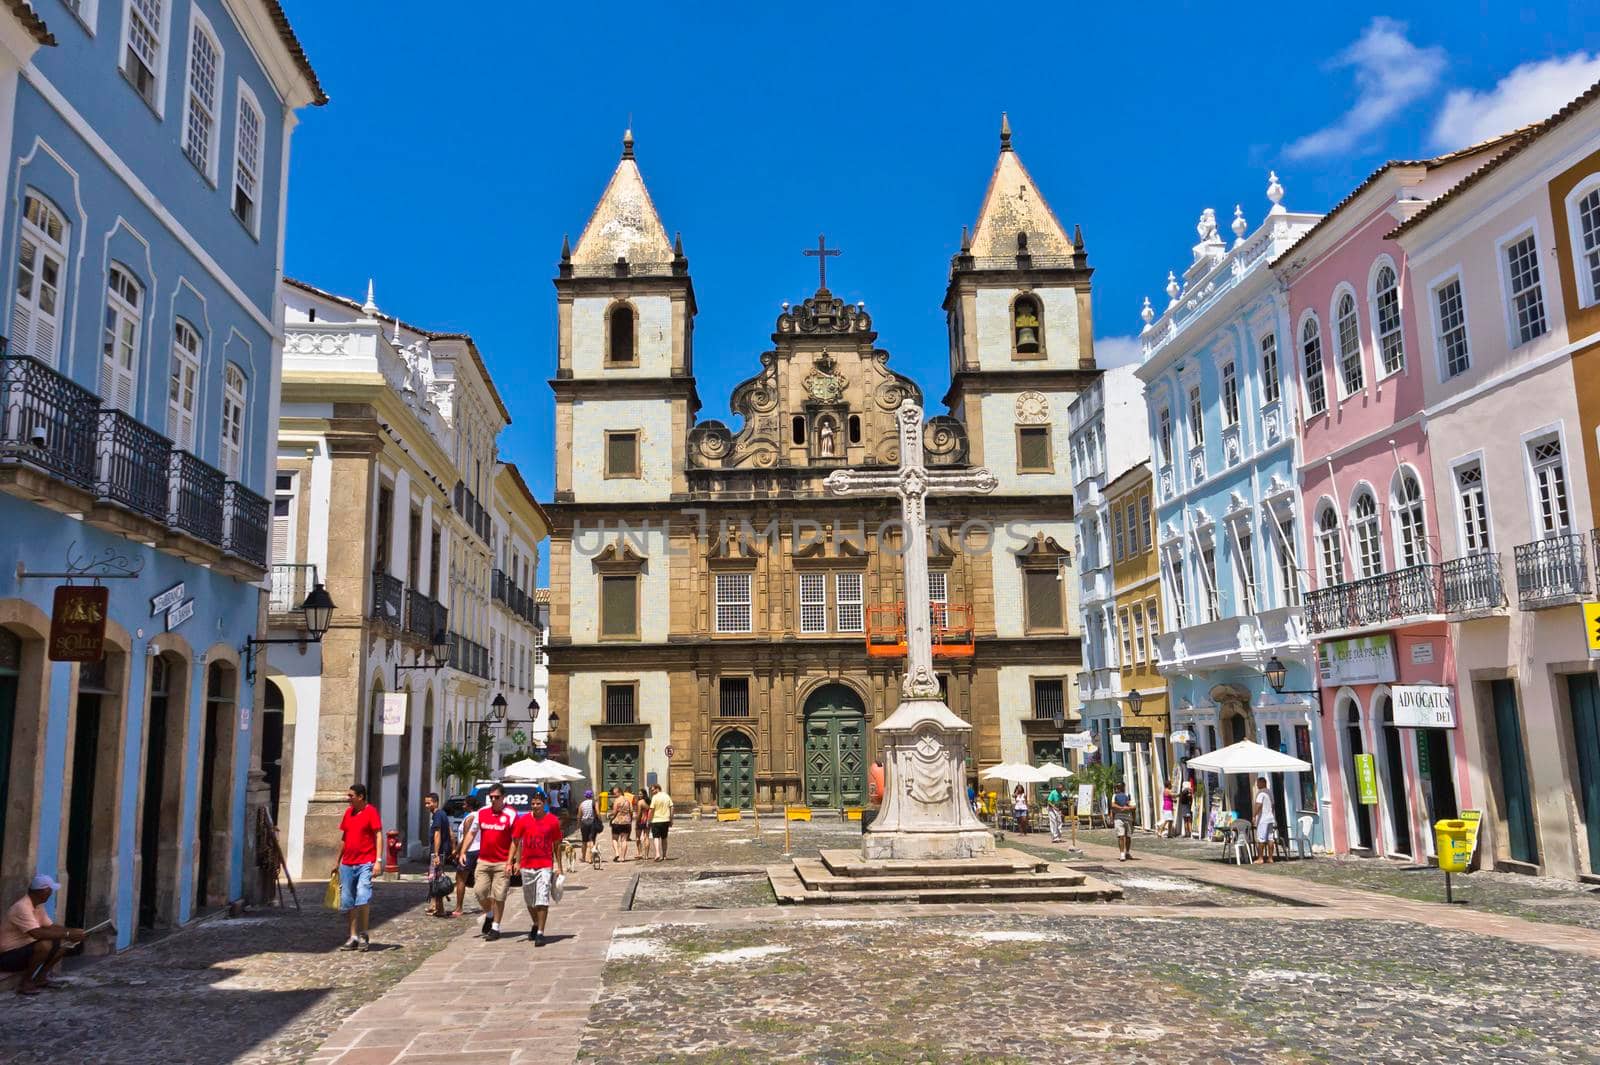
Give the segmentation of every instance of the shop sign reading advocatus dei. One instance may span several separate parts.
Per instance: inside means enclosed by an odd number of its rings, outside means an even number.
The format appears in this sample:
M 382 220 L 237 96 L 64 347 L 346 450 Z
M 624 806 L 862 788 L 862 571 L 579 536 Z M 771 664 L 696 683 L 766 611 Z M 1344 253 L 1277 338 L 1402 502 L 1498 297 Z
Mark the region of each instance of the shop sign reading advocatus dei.
M 1325 641 L 1319 645 L 1319 672 L 1322 684 L 1362 684 L 1393 683 L 1397 679 L 1393 640 L 1389 635 Z
M 109 588 L 102 586 L 62 586 L 55 588 L 47 654 L 51 661 L 68 662 L 100 661 L 104 654 L 104 640 L 109 601 Z
M 1396 685 L 1392 689 L 1393 724 L 1400 728 L 1453 728 L 1457 726 L 1452 688 L 1438 685 Z

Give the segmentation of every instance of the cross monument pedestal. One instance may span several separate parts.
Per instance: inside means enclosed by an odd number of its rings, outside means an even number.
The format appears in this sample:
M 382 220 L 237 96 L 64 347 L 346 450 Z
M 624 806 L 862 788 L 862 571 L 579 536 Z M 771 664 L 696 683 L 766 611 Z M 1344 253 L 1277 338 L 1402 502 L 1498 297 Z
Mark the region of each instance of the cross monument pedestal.
M 862 850 L 865 860 L 950 860 L 994 856 L 994 836 L 972 811 L 966 796 L 966 764 L 972 726 L 951 711 L 943 701 L 932 663 L 931 620 L 932 604 L 929 592 L 926 498 L 930 494 L 991 493 L 999 484 L 991 470 L 979 467 L 962 470 L 928 470 L 923 459 L 923 410 L 908 398 L 897 410 L 901 464 L 893 471 L 836 470 L 825 479 L 825 490 L 837 496 L 897 494 L 902 503 L 907 664 L 899 707 L 878 726 L 885 768 L 885 792 L 881 809 L 865 833 Z

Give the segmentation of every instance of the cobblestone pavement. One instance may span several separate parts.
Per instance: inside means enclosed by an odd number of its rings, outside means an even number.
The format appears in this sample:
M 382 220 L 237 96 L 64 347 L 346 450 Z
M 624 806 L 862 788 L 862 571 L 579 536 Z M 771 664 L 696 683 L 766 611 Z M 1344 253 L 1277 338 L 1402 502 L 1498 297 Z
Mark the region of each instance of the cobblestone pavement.
M 679 867 L 762 866 L 783 860 L 785 837 L 785 824 L 779 815 L 764 815 L 758 822 L 748 817 L 738 822 L 717 822 L 708 819 L 675 821 L 670 833 L 667 862 L 626 862 L 635 869 L 670 869 Z M 828 818 L 810 822 L 789 822 L 789 836 L 792 853 L 813 853 L 820 848 L 859 846 L 861 839 L 861 824 Z M 602 853 L 608 865 L 611 854 L 608 838 Z
M 74 986 L 62 992 L 26 998 L 7 994 L 0 1029 L 0 1061 L 44 1065 L 114 1062 L 123 1065 L 226 1062 L 299 1062 L 359 1006 L 382 994 L 463 928 L 463 921 L 428 918 L 422 911 L 426 887 L 416 882 L 374 884 L 370 953 L 336 952 L 345 932 L 343 916 L 321 908 L 321 884 L 300 885 L 303 910 L 263 908 L 236 919 L 212 918 L 118 955 L 85 960 L 66 971 Z
M 835 919 L 719 927 L 647 925 L 618 928 L 609 952 L 604 985 L 578 1048 L 580 1060 L 611 1063 L 728 1062 L 1331 1062 L 1592 1061 L 1590 993 L 1600 966 L 1591 960 L 1408 924 L 1341 920 L 1291 923 L 1266 919 L 1113 917 L 1109 908 L 1086 915 Z M 649 1022 L 640 1024 L 637 1003 L 641 988 L 649 988 Z

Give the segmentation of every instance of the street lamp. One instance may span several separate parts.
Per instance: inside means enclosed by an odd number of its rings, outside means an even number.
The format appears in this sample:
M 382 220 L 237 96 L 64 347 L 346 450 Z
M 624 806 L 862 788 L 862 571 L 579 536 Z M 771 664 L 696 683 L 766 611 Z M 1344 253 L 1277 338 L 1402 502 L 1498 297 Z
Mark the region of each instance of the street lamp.
M 498 723 L 504 721 L 508 704 L 503 695 L 498 692 L 490 705 L 490 720 Z
M 403 671 L 434 671 L 442 669 L 449 663 L 451 655 L 451 643 L 448 632 L 441 629 L 434 633 L 431 640 L 429 651 L 433 659 L 433 664 L 425 665 L 420 663 L 407 666 L 395 665 L 395 689 L 400 687 L 399 673 Z
M 1141 705 L 1144 698 L 1143 694 L 1137 689 L 1133 689 L 1124 697 L 1134 715 L 1139 715 Z
M 1320 717 L 1323 713 L 1320 688 L 1300 690 L 1288 690 L 1283 686 L 1286 682 L 1287 670 L 1285 665 L 1275 654 L 1266 664 L 1264 670 L 1268 683 L 1277 695 L 1317 695 L 1317 711 Z
M 249 635 L 240 650 L 244 661 L 247 682 L 255 681 L 255 647 L 269 644 L 297 644 L 303 646 L 308 643 L 321 643 L 330 625 L 335 605 L 322 583 L 317 582 L 305 598 L 300 607 L 305 619 L 306 632 L 304 636 L 257 638 Z

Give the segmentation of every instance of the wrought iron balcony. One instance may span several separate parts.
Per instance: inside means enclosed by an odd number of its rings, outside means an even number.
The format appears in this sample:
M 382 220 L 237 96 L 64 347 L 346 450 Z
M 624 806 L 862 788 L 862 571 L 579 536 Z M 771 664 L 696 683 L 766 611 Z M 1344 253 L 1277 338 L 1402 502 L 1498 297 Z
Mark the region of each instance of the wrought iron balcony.
M 97 472 L 95 486 L 96 496 L 158 521 L 165 521 L 167 516 L 172 446 L 169 440 L 118 409 L 103 408 L 98 411 Z
M 404 615 L 404 586 L 400 578 L 381 572 L 374 572 L 373 577 L 373 594 L 370 615 L 372 619 L 401 627 Z
M 457 670 L 485 679 L 489 679 L 488 649 L 452 631 L 450 635 L 452 647 L 452 655 L 450 665 Z
M 96 471 L 96 444 L 98 397 L 35 358 L 10 354 L 0 338 L 0 466 L 28 465 L 85 489 L 93 488 Z
M 303 616 L 302 605 L 306 596 L 318 581 L 318 571 L 316 565 L 303 563 L 274 563 L 271 568 L 271 582 L 268 607 L 270 616 L 285 617 Z
M 224 516 L 223 499 L 226 480 L 224 474 L 185 451 L 172 450 L 169 461 L 169 490 L 167 520 L 168 526 L 220 547 L 223 538 Z
M 224 528 L 222 546 L 225 551 L 245 561 L 264 568 L 267 564 L 268 528 L 270 517 L 270 506 L 267 500 L 236 481 L 228 481 L 224 491 Z
M 1590 586 L 1587 559 L 1582 535 L 1568 532 L 1515 547 L 1514 555 L 1520 605 L 1523 610 L 1541 609 L 1565 605 L 1587 598 Z
M 447 609 L 431 597 L 408 588 L 406 592 L 406 612 L 405 631 L 430 642 L 434 635 L 447 629 Z
M 503 602 L 507 602 L 507 591 L 509 584 L 505 572 L 496 568 L 492 571 L 491 582 L 491 598 Z
M 1441 566 L 1434 564 L 1424 564 L 1312 591 L 1306 597 L 1305 611 L 1310 632 L 1315 633 L 1376 627 L 1410 618 L 1444 614 L 1446 609 Z
M 1479 614 L 1497 610 L 1506 605 L 1499 554 L 1483 552 L 1447 561 L 1441 565 L 1446 611 L 1452 614 Z

